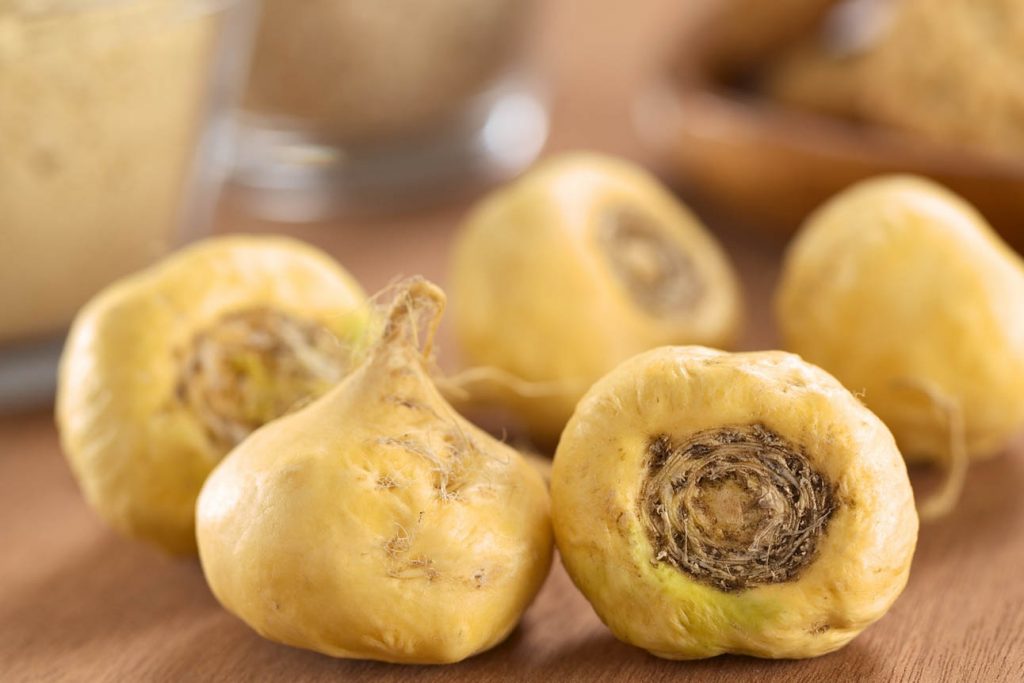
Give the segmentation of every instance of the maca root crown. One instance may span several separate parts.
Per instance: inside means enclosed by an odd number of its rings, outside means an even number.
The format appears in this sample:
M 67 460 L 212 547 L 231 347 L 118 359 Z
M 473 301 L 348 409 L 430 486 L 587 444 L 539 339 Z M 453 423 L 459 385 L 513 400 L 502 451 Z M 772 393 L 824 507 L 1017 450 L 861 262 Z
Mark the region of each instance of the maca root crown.
M 195 413 L 213 442 L 228 449 L 238 444 L 255 429 L 323 393 L 343 377 L 351 363 L 349 347 L 323 326 L 267 307 L 256 307 L 227 314 L 212 325 L 196 334 L 183 354 L 181 373 L 176 391 L 178 398 Z
M 664 434 L 651 439 L 639 503 L 639 518 L 654 549 L 653 563 L 665 562 L 700 581 L 726 591 L 740 591 L 754 586 L 791 581 L 815 558 L 817 546 L 839 504 L 834 487 L 809 461 L 800 449 L 759 423 L 705 430 L 679 442 Z
M 599 238 L 611 264 L 612 270 L 637 304 L 651 314 L 658 316 L 676 316 L 685 315 L 696 307 L 705 294 L 705 286 L 687 252 L 669 238 L 654 219 L 633 207 L 624 205 L 605 212 L 598 232 Z

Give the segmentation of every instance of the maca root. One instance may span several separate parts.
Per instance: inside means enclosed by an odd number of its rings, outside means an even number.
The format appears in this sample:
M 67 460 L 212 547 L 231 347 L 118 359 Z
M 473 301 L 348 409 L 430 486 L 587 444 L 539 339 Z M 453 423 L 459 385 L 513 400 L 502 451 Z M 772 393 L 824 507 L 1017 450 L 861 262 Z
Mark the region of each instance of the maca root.
M 201 422 L 211 440 L 225 449 L 235 446 L 257 428 L 319 396 L 341 379 L 352 363 L 350 348 L 323 326 L 270 308 L 258 307 L 230 313 L 196 335 L 182 355 L 181 368 L 176 393 L 179 400 L 186 404 Z
M 705 287 L 689 255 L 659 229 L 654 219 L 632 207 L 622 206 L 605 212 L 598 229 L 599 240 L 611 264 L 613 272 L 630 294 L 636 304 L 655 316 L 678 316 L 693 312 L 705 295 Z
M 761 585 L 792 581 L 815 559 L 817 546 L 839 504 L 834 485 L 812 466 L 804 452 L 761 424 L 720 427 L 692 435 L 681 443 L 664 434 L 651 439 L 639 504 L 640 519 L 654 550 L 653 563 L 666 563 L 698 580 L 730 593 Z

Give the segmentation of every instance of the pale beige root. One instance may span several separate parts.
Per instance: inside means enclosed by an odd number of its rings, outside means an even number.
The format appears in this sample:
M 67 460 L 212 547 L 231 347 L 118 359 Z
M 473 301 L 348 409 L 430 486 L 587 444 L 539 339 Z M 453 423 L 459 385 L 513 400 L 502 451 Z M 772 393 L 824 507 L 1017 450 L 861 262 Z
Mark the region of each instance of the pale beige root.
M 862 394 L 865 405 L 888 425 L 908 462 L 952 461 L 949 430 L 935 420 L 935 401 L 920 390 L 911 392 L 897 385 L 902 377 L 925 383 L 922 387 L 956 401 L 963 421 L 962 440 L 971 460 L 987 459 L 1003 452 L 1009 439 L 1024 429 L 1024 321 L 1020 303 L 1024 295 L 1024 262 L 969 204 L 938 185 L 914 176 L 883 176 L 855 184 L 826 203 L 811 216 L 789 246 L 775 297 L 776 315 L 784 347 L 833 373 L 844 385 Z
M 114 283 L 90 301 L 80 312 L 68 336 L 62 356 L 56 406 L 58 427 L 64 452 L 87 501 L 118 531 L 178 554 L 195 554 L 194 510 L 197 494 L 210 471 L 230 450 L 266 422 L 292 411 L 308 399 L 325 393 L 362 358 L 367 321 L 366 298 L 356 281 L 327 254 L 288 237 L 231 235 L 203 240 L 140 272 Z
M 326 394 L 301 410 L 266 425 L 240 444 L 215 470 L 203 488 L 197 508 L 197 535 L 203 569 L 214 596 L 229 610 L 266 638 L 333 656 L 419 664 L 457 662 L 496 645 L 509 635 L 545 580 L 552 555 L 548 492 L 541 476 L 519 453 L 467 422 L 444 400 L 432 379 L 435 336 L 446 298 L 439 288 L 419 277 L 394 285 L 391 307 L 375 316 L 377 338 L 356 368 Z
M 920 519 L 924 521 L 933 521 L 946 516 L 955 509 L 963 491 L 970 460 L 965 434 L 965 422 L 962 408 L 959 403 L 925 380 L 912 378 L 901 378 L 893 384 L 917 392 L 927 398 L 940 418 L 944 422 L 948 435 L 948 447 L 945 454 L 946 458 L 939 463 L 943 470 L 943 481 L 938 491 L 925 500 L 917 499 L 917 507 Z
M 563 566 L 616 637 L 667 659 L 694 659 L 728 653 L 775 658 L 813 657 L 836 650 L 885 614 L 907 583 L 919 522 L 905 463 L 888 428 L 833 377 L 795 356 L 781 352 L 728 354 L 701 347 L 661 347 L 628 360 L 596 383 L 583 399 L 564 432 L 555 457 L 552 476 L 553 525 Z
M 535 443 L 553 446 L 581 397 L 593 382 L 630 355 L 662 344 L 688 342 L 728 347 L 735 339 L 742 316 L 739 284 L 723 250 L 695 215 L 645 170 L 618 159 L 578 152 L 553 158 L 482 200 L 468 216 L 454 248 L 451 277 L 455 335 L 467 364 L 487 368 L 468 374 L 460 384 L 475 397 L 506 409 L 520 420 Z

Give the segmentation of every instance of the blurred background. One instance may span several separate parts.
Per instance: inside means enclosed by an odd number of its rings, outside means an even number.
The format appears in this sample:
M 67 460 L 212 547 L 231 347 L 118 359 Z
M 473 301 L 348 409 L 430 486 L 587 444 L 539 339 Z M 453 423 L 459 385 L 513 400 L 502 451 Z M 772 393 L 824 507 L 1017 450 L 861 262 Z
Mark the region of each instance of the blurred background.
M 626 157 L 654 170 L 692 206 L 724 242 L 744 279 L 750 304 L 744 348 L 774 345 L 766 301 L 785 240 L 816 204 L 857 179 L 886 171 L 913 171 L 934 177 L 968 197 L 1013 242 L 1024 198 L 1023 12 L 1015 0 L 949 1 L 940 22 L 926 0 L 819 0 L 623 3 L 613 0 L 453 0 L 370 2 L 366 0 L 116 0 L 15 0 L 0 5 L 0 403 L 6 412 L 47 406 L 62 335 L 76 310 L 104 285 L 203 235 L 237 232 L 293 234 L 327 249 L 372 292 L 401 275 L 421 273 L 444 284 L 451 237 L 474 200 L 544 157 L 566 150 L 589 149 Z

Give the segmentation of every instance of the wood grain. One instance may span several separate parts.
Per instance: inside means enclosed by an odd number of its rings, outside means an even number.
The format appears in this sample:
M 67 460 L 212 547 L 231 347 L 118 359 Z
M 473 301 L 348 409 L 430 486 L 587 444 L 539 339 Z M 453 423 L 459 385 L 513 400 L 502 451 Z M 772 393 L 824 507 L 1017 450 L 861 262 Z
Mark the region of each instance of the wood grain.
M 996 460 L 971 468 L 964 499 L 953 518 L 923 527 L 908 589 L 889 615 L 840 652 L 811 661 L 775 662 L 729 656 L 689 663 L 661 661 L 613 639 L 556 563 L 543 591 L 507 643 L 461 664 L 447 667 L 405 667 L 333 659 L 265 641 L 219 607 L 207 589 L 196 560 L 173 560 L 146 546 L 117 537 L 87 509 L 62 458 L 49 410 L 0 419 L 0 681 L 204 681 L 208 680 L 365 681 L 633 680 L 638 681 L 1024 681 L 1024 441 Z M 642 148 L 629 128 L 630 102 L 652 73 L 687 4 L 666 0 L 621 3 L 616 0 L 553 0 L 543 5 L 542 56 L 556 88 L 552 149 L 586 146 L 642 159 Z M 421 273 L 444 283 L 448 243 L 465 206 L 453 205 L 400 218 L 348 220 L 289 228 L 290 232 L 328 248 L 373 291 L 399 274 Z M 783 244 L 770 238 L 741 235 L 709 216 L 742 274 L 749 304 L 745 348 L 764 348 L 776 344 L 768 302 Z M 265 232 L 283 228 L 250 218 L 229 194 L 219 211 L 218 231 Z M 928 486 L 928 476 L 915 474 L 915 486 Z

